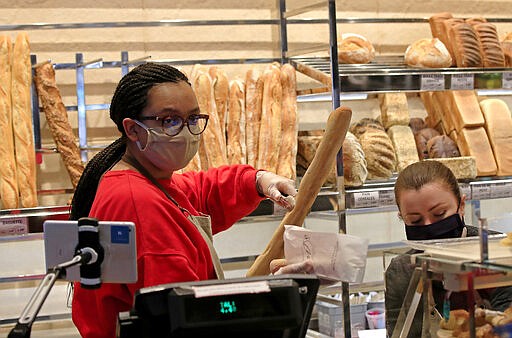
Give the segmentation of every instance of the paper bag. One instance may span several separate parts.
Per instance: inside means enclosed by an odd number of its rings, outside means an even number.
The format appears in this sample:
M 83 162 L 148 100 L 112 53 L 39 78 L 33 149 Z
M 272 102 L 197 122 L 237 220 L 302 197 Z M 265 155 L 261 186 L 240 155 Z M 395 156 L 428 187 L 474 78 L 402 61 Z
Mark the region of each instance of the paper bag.
M 308 230 L 301 227 L 290 225 L 285 225 L 284 240 L 284 250 L 286 259 L 288 264 L 298 263 L 310 259 L 313 263 L 315 274 L 322 278 L 339 281 L 359 283 L 363 280 L 365 270 L 368 248 L 368 239 L 361 238 L 356 236 L 335 233 L 319 232 Z

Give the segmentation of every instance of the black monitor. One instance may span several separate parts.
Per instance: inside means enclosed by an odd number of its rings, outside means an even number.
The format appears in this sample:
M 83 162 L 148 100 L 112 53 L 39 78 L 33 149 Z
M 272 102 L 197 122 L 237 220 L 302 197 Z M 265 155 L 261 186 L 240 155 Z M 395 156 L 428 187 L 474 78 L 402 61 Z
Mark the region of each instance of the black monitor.
M 305 337 L 319 286 L 318 277 L 311 275 L 295 274 L 234 279 L 176 283 L 144 288 L 136 293 L 133 311 L 119 314 L 118 337 L 122 338 L 141 337 L 199 337 L 234 337 L 299 338 Z

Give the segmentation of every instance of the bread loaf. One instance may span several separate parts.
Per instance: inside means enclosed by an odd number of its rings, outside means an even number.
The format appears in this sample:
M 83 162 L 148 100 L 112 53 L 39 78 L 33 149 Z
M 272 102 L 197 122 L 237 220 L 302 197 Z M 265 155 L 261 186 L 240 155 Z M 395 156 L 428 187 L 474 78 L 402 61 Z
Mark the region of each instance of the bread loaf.
M 28 36 L 25 32 L 21 32 L 17 36 L 13 49 L 12 64 L 12 85 L 11 89 L 13 124 L 15 150 L 17 166 L 18 188 L 20 193 L 21 201 L 20 206 L 26 208 L 38 206 L 36 183 L 36 171 L 35 150 L 33 134 L 31 99 L 30 90 L 31 92 L 32 75 L 30 57 L 30 50 Z
M 368 175 L 368 179 L 389 179 L 396 167 L 396 158 L 394 149 L 390 139 L 386 132 L 381 130 L 372 128 L 368 130 L 360 136 L 359 140 L 361 144 L 367 163 Z
M 498 169 L 497 175 L 504 176 L 512 175 L 512 119 L 510 111 L 507 105 L 503 100 L 497 99 L 484 99 L 480 104 L 485 120 L 485 127 L 494 155 Z
M 425 121 L 429 127 L 433 128 L 435 126 L 441 121 L 441 112 L 438 111 L 439 107 L 439 105 L 435 104 L 433 94 L 433 92 L 429 91 L 425 91 L 427 92 L 420 92 L 420 97 L 423 103 L 428 115 L 428 120 L 426 119 Z
M 84 168 L 80 155 L 80 150 L 76 142 L 76 138 L 69 122 L 67 112 L 62 100 L 55 78 L 55 72 L 52 66 L 48 61 L 35 68 L 35 81 L 38 95 L 49 127 L 58 151 L 59 152 L 67 170 L 73 187 L 77 185 Z
M 419 159 L 425 159 L 429 158 L 428 148 L 427 147 L 428 141 L 432 138 L 436 136 L 439 136 L 441 134 L 439 132 L 432 128 L 425 128 L 421 130 L 415 135 L 415 142 Z
M 347 132 L 342 148 L 343 154 L 343 166 L 344 182 L 345 186 L 362 186 L 366 180 L 368 175 L 367 164 L 364 152 L 361 145 L 355 136 L 351 133 Z
M 216 106 L 217 113 L 221 129 L 221 136 L 223 140 L 223 144 L 226 144 L 226 121 L 228 108 L 229 90 L 229 82 L 226 73 L 221 69 L 215 66 L 211 66 L 208 71 L 211 78 Z
M 289 64 L 284 64 L 281 68 L 282 101 L 281 112 L 281 134 L 282 140 L 279 148 L 279 152 L 277 172 L 281 176 L 289 178 L 293 180 L 296 178 L 296 160 L 297 148 L 298 126 L 297 104 L 296 85 L 296 73 L 294 67 Z
M 438 13 L 433 15 L 429 18 L 429 23 L 431 30 L 433 38 L 437 38 L 444 44 L 448 51 L 452 59 L 452 65 L 456 64 L 455 63 L 455 59 L 450 41 L 448 32 L 444 22 L 449 19 L 453 18 L 452 14 L 447 12 Z
M 389 128 L 387 132 L 392 142 L 393 147 L 395 151 L 397 164 L 396 168 L 398 172 L 399 172 L 409 165 L 419 161 L 419 159 L 415 143 L 415 138 L 413 132 L 409 126 L 398 125 L 394 125 Z
M 416 41 L 407 47 L 404 58 L 406 64 L 413 67 L 428 68 L 446 68 L 452 66 L 452 59 L 449 52 L 443 43 L 437 38 L 428 39 L 427 37 Z
M 456 123 L 454 120 L 454 115 L 453 108 L 454 110 L 452 99 L 448 92 L 442 91 L 437 91 L 433 93 L 433 99 L 434 109 L 441 114 L 441 120 L 443 128 L 442 134 L 449 134 L 452 130 L 456 130 Z
M 413 134 L 419 133 L 418 132 L 422 129 L 427 128 L 427 126 L 424 119 L 423 118 L 415 117 L 410 119 L 409 126 L 413 132 Z
M 297 173 L 299 176 L 303 176 L 311 163 L 315 155 L 319 145 L 324 135 L 324 130 L 306 135 L 299 136 L 298 140 L 297 163 Z M 325 182 L 326 185 L 336 185 L 336 165 L 334 161 L 325 165 L 330 166 L 329 174 Z
M 368 39 L 361 35 L 357 34 L 350 33 L 346 33 L 341 35 L 341 40 L 338 47 L 338 58 L 341 63 L 354 64 L 365 64 L 370 63 L 374 59 L 375 55 L 375 50 L 372 44 Z
M 385 130 L 394 125 L 403 125 L 408 126 L 410 119 L 407 98 L 406 93 L 386 93 L 384 94 L 379 94 L 379 99 L 381 114 L 381 120 Z
M 471 156 L 475 157 L 478 176 L 491 176 L 497 174 L 497 167 L 488 137 L 484 127 L 477 127 L 475 128 L 463 128 L 458 134 L 457 145 L 462 156 Z
M 487 21 L 488 20 L 482 17 L 472 17 L 474 18 L 469 18 L 465 19 L 465 22 L 473 26 L 482 23 L 486 23 Z
M 453 173 L 456 178 L 460 180 L 467 179 L 473 179 L 477 177 L 477 173 L 476 164 L 475 158 L 471 156 L 464 156 L 460 157 L 440 158 L 428 159 L 425 160 L 434 160 L 440 162 L 449 168 Z
M 0 142 L 0 199 L 2 203 L 2 209 L 14 209 L 19 207 L 19 194 L 17 176 L 16 162 L 14 145 L 13 126 L 11 98 L 11 67 L 12 45 L 9 35 L 2 35 L 0 38 L 0 135 L 2 135 L 2 142 Z
M 245 92 L 246 98 L 245 102 L 246 106 L 245 108 L 246 116 L 246 137 L 247 159 L 247 164 L 256 167 L 258 158 L 258 144 L 260 128 L 262 108 L 263 88 L 263 75 L 255 68 L 251 68 L 246 72 L 245 83 Z
M 226 150 L 226 145 L 222 136 L 219 118 L 217 114 L 212 83 L 210 76 L 205 72 L 198 72 L 193 85 L 197 98 L 199 107 L 201 112 L 209 115 L 208 127 L 206 129 L 203 133 L 201 139 L 201 147 L 206 155 L 207 165 L 206 169 L 202 157 L 201 160 L 202 171 L 212 167 L 218 167 L 227 163 Z
M 450 105 L 451 119 L 454 128 L 458 131 L 462 128 L 467 127 L 476 127 L 484 125 L 484 118 L 481 111 L 476 94 L 473 90 L 458 90 L 456 91 L 449 91 L 442 93 L 446 98 L 446 102 Z
M 245 85 L 242 80 L 236 80 L 230 81 L 228 118 L 227 119 L 227 142 L 228 162 L 231 164 L 246 164 L 246 150 L 245 137 L 246 127 L 245 104 Z
M 501 42 L 501 46 L 504 53 L 505 65 L 507 67 L 512 67 L 512 40 L 508 40 Z
M 356 136 L 358 138 L 364 133 L 368 130 L 373 129 L 377 129 L 382 131 L 386 131 L 382 125 L 378 120 L 370 118 L 364 118 L 355 123 L 351 124 L 350 128 L 350 132 Z
M 462 23 L 457 23 L 451 26 L 450 39 L 456 62 L 457 67 L 481 67 L 483 66 L 479 42 L 475 31 L 472 26 L 464 22 Z
M 427 143 L 427 151 L 430 158 L 443 158 L 456 157 L 460 156 L 460 153 L 455 142 L 447 135 L 439 135 L 431 138 Z
M 497 33 L 496 26 L 490 23 L 485 22 L 473 25 L 475 31 L 479 42 L 481 55 L 482 55 L 482 62 L 484 67 L 505 67 L 505 59 L 503 50 Z
M 260 131 L 258 142 L 258 163 L 256 167 L 277 173 L 279 149 L 281 142 L 281 117 L 282 99 L 281 70 L 275 65 L 270 65 L 265 71 L 263 75 L 264 79 L 262 107 Z

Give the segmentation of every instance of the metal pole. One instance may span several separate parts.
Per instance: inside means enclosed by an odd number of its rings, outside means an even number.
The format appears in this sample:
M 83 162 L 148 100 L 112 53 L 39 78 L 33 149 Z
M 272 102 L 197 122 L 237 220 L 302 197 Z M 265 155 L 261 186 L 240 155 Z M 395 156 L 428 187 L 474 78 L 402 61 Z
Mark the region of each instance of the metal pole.
M 84 69 L 83 54 L 77 52 L 75 62 L 76 60 L 76 88 L 77 102 L 78 120 L 78 124 L 79 144 L 81 151 L 81 159 L 84 163 L 88 161 L 87 154 L 87 128 L 86 117 L 85 96 L 84 73 Z

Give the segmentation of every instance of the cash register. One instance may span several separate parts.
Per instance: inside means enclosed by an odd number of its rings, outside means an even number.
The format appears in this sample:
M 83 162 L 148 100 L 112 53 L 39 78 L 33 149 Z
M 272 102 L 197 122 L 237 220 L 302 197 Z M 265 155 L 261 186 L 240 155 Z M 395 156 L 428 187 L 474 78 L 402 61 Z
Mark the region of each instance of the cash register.
M 163 337 L 230 337 L 301 338 L 305 337 L 319 285 L 318 277 L 312 275 L 296 274 L 271 276 L 165 284 L 141 289 L 136 294 L 133 309 L 129 312 L 120 313 L 118 318 L 117 337 L 123 338 L 140 337 L 146 338 Z

